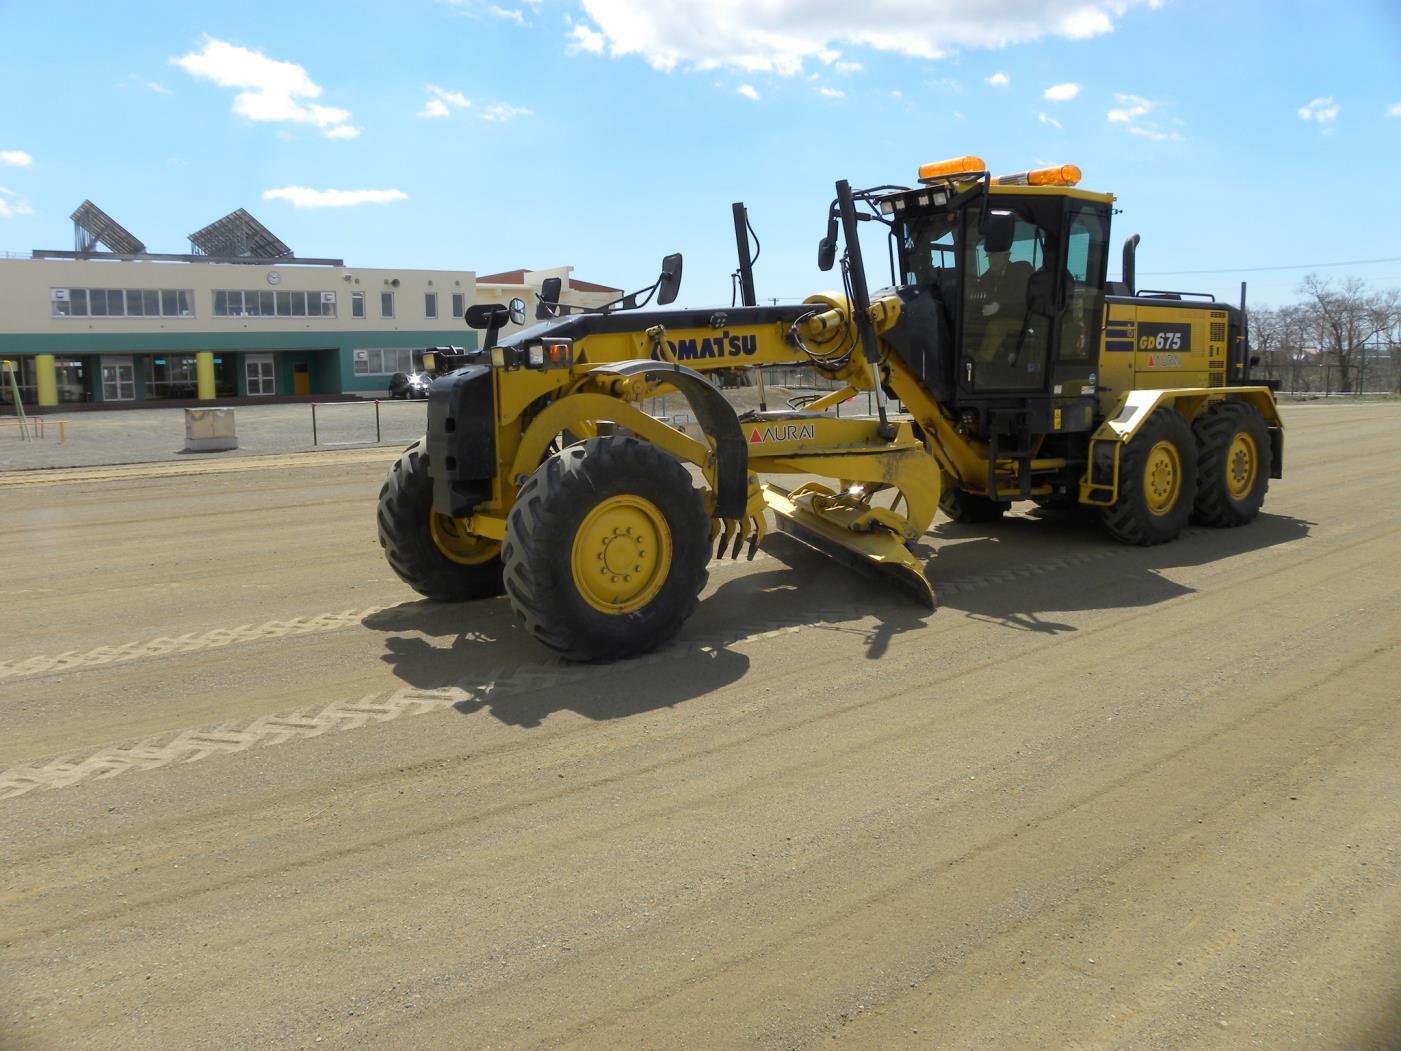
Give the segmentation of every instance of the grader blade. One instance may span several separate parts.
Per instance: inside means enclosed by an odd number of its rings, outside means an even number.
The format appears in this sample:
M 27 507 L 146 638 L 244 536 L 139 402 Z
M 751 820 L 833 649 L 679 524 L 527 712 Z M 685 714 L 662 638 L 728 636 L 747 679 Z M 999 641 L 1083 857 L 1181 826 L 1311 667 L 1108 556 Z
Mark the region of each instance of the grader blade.
M 922 563 L 907 548 L 901 537 L 883 527 L 857 531 L 842 524 L 834 514 L 814 511 L 807 501 L 777 486 L 765 482 L 763 486 L 765 505 L 774 512 L 777 528 L 844 564 L 892 583 L 917 602 L 931 609 L 937 606 L 935 593 L 923 570 Z

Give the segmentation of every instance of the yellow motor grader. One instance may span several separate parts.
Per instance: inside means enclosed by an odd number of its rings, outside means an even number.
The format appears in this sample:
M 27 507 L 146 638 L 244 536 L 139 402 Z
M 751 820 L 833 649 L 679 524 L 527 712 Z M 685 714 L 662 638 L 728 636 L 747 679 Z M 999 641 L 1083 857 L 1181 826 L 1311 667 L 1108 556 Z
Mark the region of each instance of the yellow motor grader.
M 709 309 L 637 309 L 674 303 L 682 272 L 681 256 L 669 256 L 652 287 L 588 311 L 561 304 L 557 280 L 543 287 L 534 325 L 497 339 L 507 321 L 524 324 L 525 303 L 474 305 L 465 320 L 485 332 L 480 350 L 438 352 L 426 434 L 397 460 L 379 496 L 378 533 L 390 565 L 416 592 L 439 602 L 505 596 L 538 640 L 572 660 L 610 660 L 647 652 L 677 634 L 695 606 L 712 556 L 754 555 L 771 511 L 778 527 L 820 548 L 887 572 L 932 608 L 935 594 L 913 549 L 941 511 L 958 522 L 991 521 L 1017 501 L 1095 508 L 1113 538 L 1140 546 L 1172 541 L 1192 519 L 1216 528 L 1242 525 L 1255 517 L 1282 464 L 1282 426 L 1270 385 L 1251 382 L 1245 311 L 1197 294 L 1137 290 L 1133 285 L 1137 234 L 1124 245 L 1122 281 L 1106 282 L 1113 195 L 1079 189 L 1080 171 L 1070 165 L 993 178 L 980 158 L 962 157 L 921 167 L 917 185 L 856 190 L 838 181 L 817 256 L 824 271 L 839 261 L 843 288 L 793 305 L 755 305 L 747 215 L 735 205 L 741 305 Z M 839 386 L 798 410 L 736 412 L 716 384 L 773 365 L 805 366 Z M 891 286 L 870 293 L 857 230 L 864 221 L 886 226 L 890 244 Z M 696 434 L 643 411 L 660 394 L 686 399 Z M 833 409 L 865 391 L 870 417 L 834 416 Z M 827 478 L 786 488 L 771 479 L 786 475 Z

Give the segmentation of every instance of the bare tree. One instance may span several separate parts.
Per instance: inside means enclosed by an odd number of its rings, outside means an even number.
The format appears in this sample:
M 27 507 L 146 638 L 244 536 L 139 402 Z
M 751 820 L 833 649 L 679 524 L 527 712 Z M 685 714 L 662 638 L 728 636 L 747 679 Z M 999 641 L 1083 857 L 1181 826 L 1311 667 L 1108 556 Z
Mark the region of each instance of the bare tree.
M 1398 296 L 1395 290 L 1384 293 L 1371 291 L 1362 279 L 1355 277 L 1346 278 L 1340 287 L 1335 287 L 1331 281 L 1310 273 L 1299 287 L 1304 298 L 1299 308 L 1307 319 L 1308 333 L 1315 338 L 1320 349 L 1338 368 L 1338 390 L 1352 391 L 1354 372 L 1369 345 L 1394 325 Z
M 1401 394 L 1401 370 L 1397 359 L 1398 347 L 1401 343 L 1401 291 L 1392 289 L 1378 294 L 1372 298 L 1369 320 L 1374 332 L 1371 342 L 1372 353 L 1364 354 L 1363 367 L 1370 365 L 1376 369 L 1374 373 L 1374 389 L 1379 386 Z

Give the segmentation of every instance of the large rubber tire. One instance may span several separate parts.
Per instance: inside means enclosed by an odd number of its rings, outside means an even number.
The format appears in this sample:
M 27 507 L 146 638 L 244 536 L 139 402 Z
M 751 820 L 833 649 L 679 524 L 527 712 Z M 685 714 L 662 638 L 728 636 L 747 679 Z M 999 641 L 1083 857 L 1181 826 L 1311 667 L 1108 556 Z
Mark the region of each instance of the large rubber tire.
M 1143 546 L 1161 544 L 1175 539 L 1186 526 L 1192 513 L 1197 489 L 1197 458 L 1195 441 L 1184 417 L 1174 410 L 1164 407 L 1156 410 L 1121 451 L 1119 493 L 1117 503 L 1103 510 L 1103 520 L 1110 533 L 1121 542 Z
M 1268 488 L 1271 447 L 1269 433 L 1263 417 L 1253 405 L 1237 402 L 1218 402 L 1198 417 L 1193 426 L 1199 461 L 1198 490 L 1195 503 L 1195 519 L 1205 525 L 1220 528 L 1238 527 L 1258 516 Z
M 435 601 L 454 602 L 494 597 L 505 593 L 500 546 L 484 539 L 475 540 L 480 552 L 472 551 L 473 541 L 463 540 L 456 559 L 448 556 L 434 538 L 434 513 L 432 509 L 432 482 L 428 469 L 428 459 L 421 439 L 410 446 L 395 462 L 380 492 L 377 517 L 379 539 L 389 565 L 404 582 L 424 596 Z M 437 518 L 436 526 L 445 538 L 455 526 L 451 519 Z
M 996 501 L 984 496 L 953 488 L 944 488 L 940 494 L 939 509 L 952 521 L 962 524 L 971 524 L 991 522 L 1001 519 L 1009 507 L 1007 503 Z
M 525 483 L 508 518 L 503 554 L 508 599 L 532 635 L 570 660 L 589 661 L 615 660 L 646 653 L 672 638 L 691 615 L 708 577 L 710 534 L 703 498 L 683 465 L 659 448 L 631 436 L 593 438 L 567 447 L 548 458 Z

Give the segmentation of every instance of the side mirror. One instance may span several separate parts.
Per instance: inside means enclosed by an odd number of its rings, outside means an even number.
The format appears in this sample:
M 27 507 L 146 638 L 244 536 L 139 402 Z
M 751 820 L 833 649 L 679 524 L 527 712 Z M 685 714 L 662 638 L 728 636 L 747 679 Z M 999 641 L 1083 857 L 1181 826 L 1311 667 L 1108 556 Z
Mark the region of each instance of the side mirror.
M 819 241 L 818 258 L 818 270 L 825 272 L 830 270 L 834 266 L 837 237 L 837 219 L 834 215 L 829 217 L 826 236 Z
M 508 318 L 508 308 L 499 304 L 484 304 L 474 304 L 467 308 L 464 317 L 467 326 L 476 329 L 485 329 L 503 324 Z
M 543 280 L 535 313 L 536 320 L 544 320 L 556 316 L 555 307 L 559 304 L 562 288 L 562 279 L 557 276 Z
M 683 259 L 682 254 L 675 253 L 665 257 L 662 264 L 662 271 L 659 279 L 658 304 L 664 305 L 670 304 L 676 299 L 682 279 Z
M 524 324 L 526 317 L 524 300 L 518 298 L 514 298 L 509 301 L 508 307 L 509 311 L 509 319 L 511 323 L 519 326 Z

